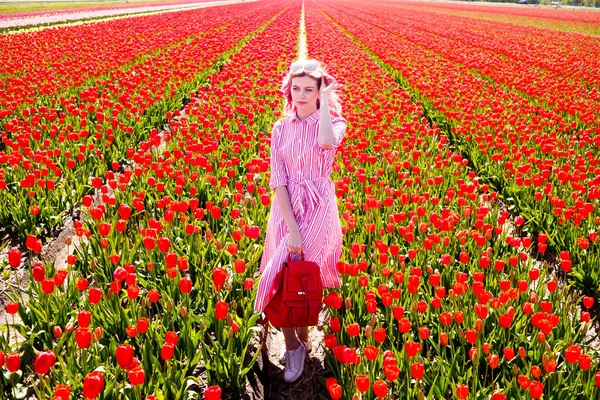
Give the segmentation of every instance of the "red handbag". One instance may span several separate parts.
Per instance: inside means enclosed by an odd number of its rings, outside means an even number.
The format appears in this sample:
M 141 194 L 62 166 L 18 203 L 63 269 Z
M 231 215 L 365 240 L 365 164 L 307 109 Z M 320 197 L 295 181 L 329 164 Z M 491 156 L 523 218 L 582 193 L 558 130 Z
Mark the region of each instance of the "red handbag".
M 268 302 L 265 308 L 266 318 L 275 328 L 312 326 L 317 325 L 322 303 L 323 289 L 320 274 L 320 268 L 316 262 L 305 261 L 303 252 L 300 260 L 296 261 L 291 260 L 291 255 L 288 255 L 288 261 L 284 262 L 282 267 L 275 277 Z

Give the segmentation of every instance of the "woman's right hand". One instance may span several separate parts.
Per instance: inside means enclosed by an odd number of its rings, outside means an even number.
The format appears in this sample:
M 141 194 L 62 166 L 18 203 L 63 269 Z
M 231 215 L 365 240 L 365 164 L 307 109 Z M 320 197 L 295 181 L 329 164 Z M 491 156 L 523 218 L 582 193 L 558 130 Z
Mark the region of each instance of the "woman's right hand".
M 303 250 L 302 249 L 302 239 L 300 234 L 299 231 L 295 231 L 297 232 L 290 232 L 288 242 L 288 249 L 290 253 L 294 253 L 301 254 Z

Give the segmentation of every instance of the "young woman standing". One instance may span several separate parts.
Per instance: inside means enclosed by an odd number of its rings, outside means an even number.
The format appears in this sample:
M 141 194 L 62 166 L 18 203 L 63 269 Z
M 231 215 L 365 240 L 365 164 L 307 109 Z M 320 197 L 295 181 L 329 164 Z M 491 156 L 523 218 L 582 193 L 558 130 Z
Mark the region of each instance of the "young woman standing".
M 293 63 L 283 81 L 282 88 L 287 116 L 277 121 L 273 127 L 270 146 L 271 150 L 270 163 L 271 175 L 269 186 L 276 194 L 271 206 L 260 270 L 261 274 L 254 308 L 261 313 L 270 299 L 269 294 L 274 278 L 289 254 L 304 255 L 304 260 L 317 262 L 321 269 L 321 278 L 324 287 L 340 287 L 340 278 L 336 266 L 341 256 L 342 236 L 334 185 L 329 179 L 336 150 L 344 138 L 347 125 L 341 114 L 341 105 L 336 91 L 337 83 L 316 60 L 301 60 Z M 302 374 L 307 353 L 312 347 L 309 341 L 308 327 L 282 328 L 286 344 L 286 350 L 281 361 L 285 361 L 284 379 L 287 383 L 295 382 Z

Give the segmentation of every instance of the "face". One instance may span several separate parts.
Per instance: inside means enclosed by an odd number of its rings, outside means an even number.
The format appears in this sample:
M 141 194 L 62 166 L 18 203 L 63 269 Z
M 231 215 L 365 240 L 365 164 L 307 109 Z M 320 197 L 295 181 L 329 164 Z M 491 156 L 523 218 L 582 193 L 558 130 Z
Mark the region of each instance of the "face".
M 306 111 L 316 110 L 319 95 L 318 80 L 310 76 L 306 75 L 292 78 L 291 90 L 292 102 L 299 110 Z

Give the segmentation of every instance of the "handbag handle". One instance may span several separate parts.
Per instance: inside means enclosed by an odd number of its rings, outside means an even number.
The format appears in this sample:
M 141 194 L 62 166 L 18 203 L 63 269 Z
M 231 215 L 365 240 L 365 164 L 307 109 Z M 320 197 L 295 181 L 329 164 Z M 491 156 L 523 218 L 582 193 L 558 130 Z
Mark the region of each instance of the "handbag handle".
M 288 253 L 288 262 L 289 262 L 293 261 L 291 259 L 291 254 L 293 253 Z M 305 252 L 301 251 L 301 261 L 304 261 L 304 253 Z

